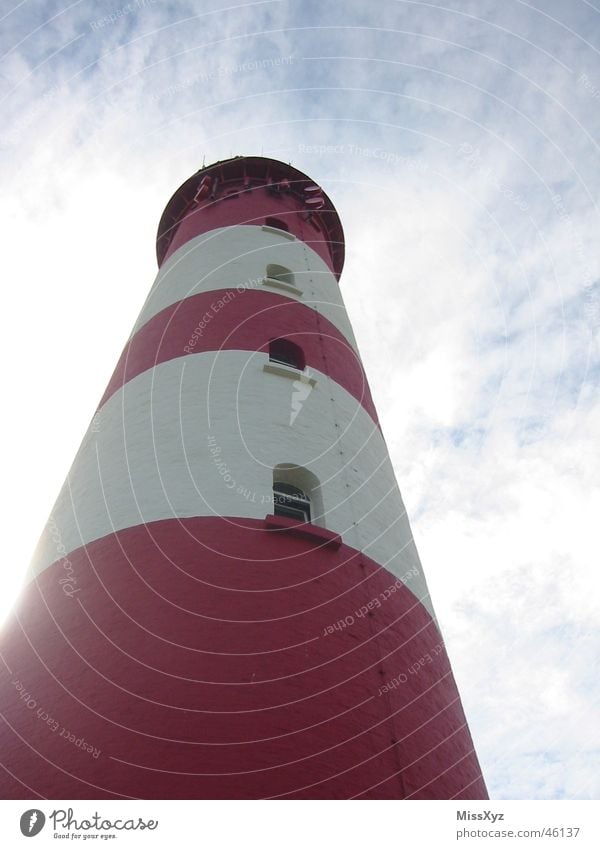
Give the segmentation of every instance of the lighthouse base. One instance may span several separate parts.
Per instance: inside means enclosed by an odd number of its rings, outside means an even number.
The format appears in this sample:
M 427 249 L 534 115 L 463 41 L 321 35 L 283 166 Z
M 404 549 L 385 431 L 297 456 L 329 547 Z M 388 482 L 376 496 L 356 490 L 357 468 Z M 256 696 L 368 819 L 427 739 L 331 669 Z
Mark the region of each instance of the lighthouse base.
M 410 574 L 403 583 L 373 561 L 346 545 L 300 535 L 255 519 L 195 518 L 135 526 L 94 541 L 46 569 L 28 585 L 2 635 L 0 669 L 0 793 L 3 798 L 348 799 L 485 799 L 487 794 L 443 643 L 431 615 L 410 590 Z

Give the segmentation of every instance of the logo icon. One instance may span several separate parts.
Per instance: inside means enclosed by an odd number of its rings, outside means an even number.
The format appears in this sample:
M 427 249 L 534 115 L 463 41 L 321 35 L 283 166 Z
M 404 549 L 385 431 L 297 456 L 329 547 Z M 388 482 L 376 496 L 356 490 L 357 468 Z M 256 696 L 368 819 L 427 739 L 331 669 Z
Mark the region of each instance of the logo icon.
M 23 813 L 20 819 L 20 828 L 23 835 L 29 837 L 35 836 L 41 832 L 45 824 L 45 815 L 40 809 L 30 809 Z

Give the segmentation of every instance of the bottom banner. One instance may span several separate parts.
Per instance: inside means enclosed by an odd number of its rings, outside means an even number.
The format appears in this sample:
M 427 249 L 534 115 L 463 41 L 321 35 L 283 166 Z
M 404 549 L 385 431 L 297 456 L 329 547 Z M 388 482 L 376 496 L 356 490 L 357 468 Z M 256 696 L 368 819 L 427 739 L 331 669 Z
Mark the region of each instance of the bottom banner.
M 511 847 L 540 846 L 596 849 L 600 846 L 599 803 L 587 801 L 504 801 L 500 802 L 404 801 L 59 801 L 24 800 L 0 802 L 0 844 L 3 848 L 66 842 L 106 844 L 122 847 L 135 846 L 206 846 L 221 849 L 255 847 L 262 849 L 322 849 L 329 845 L 353 849 L 380 842 L 387 847 L 465 847 L 504 846 Z

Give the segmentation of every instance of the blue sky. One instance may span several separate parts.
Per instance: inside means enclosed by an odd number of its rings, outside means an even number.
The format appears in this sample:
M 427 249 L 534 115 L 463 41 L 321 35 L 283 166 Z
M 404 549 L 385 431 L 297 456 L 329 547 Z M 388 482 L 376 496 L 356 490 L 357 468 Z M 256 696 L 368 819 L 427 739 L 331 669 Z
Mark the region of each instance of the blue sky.
M 496 798 L 597 798 L 599 793 L 598 685 L 598 601 L 600 260 L 598 249 L 600 102 L 600 10 L 586 0 L 400 2 L 149 2 L 57 3 L 38 0 L 5 9 L 0 32 L 2 198 L 5 320 L 1 342 L 8 369 L 4 389 L 14 415 L 6 417 L 3 445 L 7 567 L 2 596 L 8 606 L 83 434 L 155 274 L 154 237 L 162 208 L 176 187 L 202 164 L 240 153 L 263 154 L 290 161 L 325 187 L 340 212 L 348 241 L 342 286 L 490 792 Z

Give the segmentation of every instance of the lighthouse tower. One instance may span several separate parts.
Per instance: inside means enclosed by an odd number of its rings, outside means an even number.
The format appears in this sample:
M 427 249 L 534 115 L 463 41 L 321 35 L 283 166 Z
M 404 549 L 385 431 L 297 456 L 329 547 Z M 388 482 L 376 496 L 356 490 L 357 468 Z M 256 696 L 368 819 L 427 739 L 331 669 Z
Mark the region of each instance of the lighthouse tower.
M 35 554 L 29 580 L 0 641 L 0 795 L 4 798 L 296 798 L 483 799 L 486 790 L 339 285 L 344 258 L 343 228 L 330 199 L 309 177 L 287 164 L 263 157 L 236 157 L 201 169 L 176 191 L 164 211 L 157 236 L 158 274 L 68 475 Z

